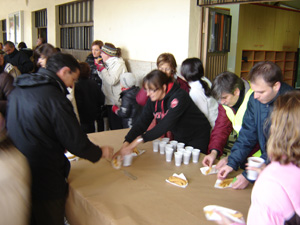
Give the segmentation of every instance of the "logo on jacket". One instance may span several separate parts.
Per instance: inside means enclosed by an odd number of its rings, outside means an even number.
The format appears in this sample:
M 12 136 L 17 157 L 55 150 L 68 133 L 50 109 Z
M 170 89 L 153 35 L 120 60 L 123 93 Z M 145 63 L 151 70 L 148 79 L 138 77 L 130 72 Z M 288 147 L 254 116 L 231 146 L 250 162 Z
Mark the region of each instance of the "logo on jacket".
M 177 98 L 174 98 L 172 101 L 170 106 L 172 107 L 170 108 L 175 108 L 178 104 L 178 102 Z

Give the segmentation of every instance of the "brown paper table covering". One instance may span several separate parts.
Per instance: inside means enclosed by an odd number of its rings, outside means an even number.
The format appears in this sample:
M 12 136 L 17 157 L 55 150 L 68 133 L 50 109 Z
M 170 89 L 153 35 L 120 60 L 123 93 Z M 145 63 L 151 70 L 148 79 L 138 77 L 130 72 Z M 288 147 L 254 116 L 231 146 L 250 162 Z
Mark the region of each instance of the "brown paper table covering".
M 122 171 L 113 169 L 109 162 L 103 159 L 94 164 L 86 160 L 81 160 L 72 162 L 69 178 L 69 194 L 66 205 L 66 215 L 71 225 L 145 225 L 154 224 L 173 225 L 177 225 L 187 224 L 191 225 L 208 224 L 214 224 L 213 222 L 207 221 L 203 212 L 203 207 L 207 205 L 218 205 L 240 211 L 246 218 L 250 204 L 250 198 L 252 185 L 249 185 L 245 190 L 219 189 L 214 188 L 217 177 L 213 175 L 204 176 L 198 168 L 202 167 L 201 161 L 205 155 L 200 154 L 200 158 L 199 163 L 191 163 L 187 165 L 182 164 L 179 168 L 175 166 L 174 157 L 170 163 L 165 161 L 165 155 L 161 155 L 152 151 L 152 141 L 138 146 L 138 149 L 146 149 L 145 153 L 134 158 L 132 166 L 123 168 L 138 178 L 134 180 L 125 175 Z M 90 134 L 89 137 L 91 141 L 98 145 L 110 145 L 114 147 L 116 152 L 120 148 L 128 129 L 123 130 L 109 131 Z M 166 182 L 165 179 L 175 173 L 184 173 L 190 184 L 185 188 L 180 188 Z M 238 174 L 238 172 L 231 174 L 231 177 Z

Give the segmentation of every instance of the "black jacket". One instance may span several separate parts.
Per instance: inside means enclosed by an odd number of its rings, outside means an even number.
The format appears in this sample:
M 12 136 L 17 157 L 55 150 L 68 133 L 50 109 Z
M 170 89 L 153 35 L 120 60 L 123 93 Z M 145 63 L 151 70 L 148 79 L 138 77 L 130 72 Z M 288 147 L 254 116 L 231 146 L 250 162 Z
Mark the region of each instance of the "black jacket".
M 5 56 L 4 58 L 6 63 L 9 63 L 13 65 L 18 67 L 19 70 L 22 74 L 25 73 L 31 72 L 33 69 L 33 64 L 32 62 L 26 54 L 15 49 L 11 54 Z
M 65 197 L 67 190 L 67 184 L 66 180 L 70 169 L 70 163 L 63 153 L 67 150 L 76 155 L 94 162 L 98 161 L 102 155 L 102 151 L 88 140 L 86 134 L 82 131 L 74 113 L 73 108 L 70 101 L 66 98 L 67 90 L 64 84 L 56 74 L 45 69 L 41 68 L 36 74 L 24 74 L 16 79 L 16 86 L 9 96 L 8 103 L 7 123 L 8 133 L 10 137 L 16 146 L 27 158 L 31 168 L 32 176 L 32 195 L 33 199 L 55 199 Z
M 79 78 L 78 82 L 75 85 L 75 97 L 79 115 L 81 124 L 82 123 L 91 123 L 93 122 L 100 116 L 101 112 L 101 108 L 104 104 L 104 100 L 105 98 L 103 93 L 94 80 L 86 79 Z
M 166 95 L 163 100 L 159 101 L 153 102 L 149 98 L 140 116 L 133 127 L 129 132 L 125 138 L 126 141 L 131 142 L 138 136 L 141 134 L 145 142 L 153 140 L 160 137 L 168 131 L 171 131 L 174 135 L 175 140 L 200 149 L 204 152 L 206 151 L 209 141 L 211 127 L 206 117 L 199 109 L 192 100 L 187 92 L 183 90 L 175 83 L 170 83 L 168 86 L 168 90 Z M 153 119 L 156 118 L 157 124 L 153 129 L 146 131 Z
M 90 67 L 91 70 L 90 79 L 94 80 L 101 89 L 102 86 L 102 80 L 99 76 L 97 70 L 97 68 L 94 63 L 94 59 L 95 59 L 92 54 L 92 53 L 88 55 L 86 59 L 86 63 L 88 63 Z
M 123 129 L 124 128 L 131 128 L 134 124 L 136 121 L 140 113 L 140 107 L 136 101 L 136 96 L 140 89 L 139 88 L 139 87 L 134 86 L 129 89 L 121 92 L 120 96 L 121 100 L 121 103 L 120 110 L 118 110 L 117 115 L 122 118 Z

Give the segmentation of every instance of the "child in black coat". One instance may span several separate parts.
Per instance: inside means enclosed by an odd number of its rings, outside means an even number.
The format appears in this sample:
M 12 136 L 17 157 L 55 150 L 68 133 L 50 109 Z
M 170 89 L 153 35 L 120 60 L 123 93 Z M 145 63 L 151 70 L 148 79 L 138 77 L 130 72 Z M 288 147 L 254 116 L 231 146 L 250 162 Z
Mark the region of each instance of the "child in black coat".
M 121 89 L 122 91 L 120 95 L 121 103 L 120 109 L 119 107 L 115 105 L 112 107 L 112 111 L 117 115 L 122 118 L 123 129 L 124 128 L 131 128 L 132 126 L 135 122 L 140 113 L 140 107 L 137 103 L 136 100 L 136 96 L 140 89 L 140 88 L 136 86 L 136 78 L 134 74 L 130 73 L 125 73 L 120 75 L 120 81 Z

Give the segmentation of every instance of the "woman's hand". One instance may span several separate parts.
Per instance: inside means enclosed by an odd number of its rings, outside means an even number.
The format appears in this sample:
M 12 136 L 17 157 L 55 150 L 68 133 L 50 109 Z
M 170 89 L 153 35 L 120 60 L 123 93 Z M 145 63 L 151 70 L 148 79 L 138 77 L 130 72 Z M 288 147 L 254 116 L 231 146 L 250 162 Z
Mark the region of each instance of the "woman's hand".
M 263 164 L 260 168 L 253 167 L 249 167 L 247 162 L 246 165 L 246 170 L 252 170 L 257 172 L 258 173 L 258 177 L 259 176 L 261 172 L 265 169 L 266 165 L 267 164 Z

